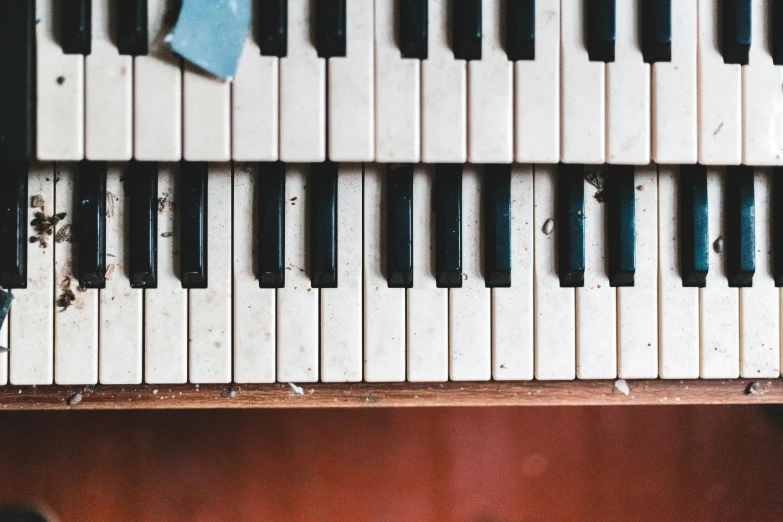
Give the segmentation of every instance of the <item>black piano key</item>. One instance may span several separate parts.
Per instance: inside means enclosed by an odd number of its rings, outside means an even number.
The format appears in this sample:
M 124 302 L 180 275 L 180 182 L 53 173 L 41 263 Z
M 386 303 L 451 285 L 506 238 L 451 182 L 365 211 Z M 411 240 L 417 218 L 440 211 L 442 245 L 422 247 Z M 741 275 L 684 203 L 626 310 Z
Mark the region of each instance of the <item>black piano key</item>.
M 386 178 L 386 234 L 387 276 L 389 288 L 413 288 L 413 247 L 412 224 L 413 212 L 412 208 L 413 188 L 413 166 L 409 164 L 403 165 L 390 165 Z
M 770 8 L 771 22 L 770 26 L 771 50 L 774 65 L 783 65 L 783 2 L 776 0 L 771 3 Z
M 643 0 L 642 11 L 642 44 L 643 56 L 646 63 L 671 62 L 672 26 L 672 15 L 671 0 Z
M 0 160 L 22 161 L 33 158 L 35 135 L 34 107 L 36 94 L 35 79 L 35 2 L 28 0 L 2 0 L 0 4 L 0 137 Z
M 208 287 L 208 235 L 207 230 L 208 208 L 208 164 L 204 162 L 182 162 L 180 181 L 180 207 L 181 215 L 180 219 L 181 233 L 181 283 L 183 288 L 190 289 L 203 289 Z
M 61 21 L 60 34 L 60 42 L 63 53 L 68 54 L 90 55 L 91 51 L 91 6 L 92 0 L 60 0 L 60 17 Z
M 106 162 L 92 161 L 82 161 L 79 166 L 78 179 L 78 238 L 77 242 L 78 252 L 78 279 L 81 286 L 85 288 L 105 288 L 106 260 L 106 184 L 107 166 Z
M 615 58 L 616 24 L 616 5 L 615 0 L 586 0 L 586 28 L 588 53 L 590 61 L 613 62 Z
M 506 50 L 508 59 L 512 61 L 523 60 L 535 60 L 535 0 L 507 0 L 506 9 Z
M 309 182 L 310 226 L 310 251 L 311 287 L 316 288 L 336 288 L 338 284 L 337 262 L 337 176 L 337 163 L 327 162 L 312 165 Z
M 22 289 L 27 287 L 27 206 L 28 202 L 27 189 L 28 177 L 26 160 L 15 162 L 0 162 L 0 287 L 7 289 Z
M 725 244 L 727 276 L 730 287 L 751 287 L 755 269 L 755 205 L 753 168 L 748 166 L 735 166 L 726 168 L 725 199 Z
M 285 183 L 285 164 L 281 162 L 259 164 L 259 171 L 257 176 L 258 226 L 258 262 L 257 269 L 260 288 L 283 288 L 285 283 L 284 257 L 285 245 L 285 210 L 284 205 Z
M 461 243 L 462 170 L 462 164 L 440 164 L 436 166 L 435 195 L 436 277 L 436 286 L 440 288 L 462 288 Z
M 558 170 L 557 205 L 557 213 L 556 226 L 558 241 L 558 259 L 560 283 L 561 287 L 583 287 L 585 266 L 584 213 L 584 166 L 577 165 L 560 164 Z
M 452 45 L 455 59 L 466 60 L 480 60 L 482 56 L 482 15 L 481 0 L 453 0 L 452 9 Z
M 484 238 L 484 259 L 485 285 L 489 288 L 502 288 L 511 286 L 511 225 L 510 192 L 511 168 L 510 164 L 499 164 L 484 166 L 483 206 Z
M 783 287 L 783 204 L 779 205 L 776 203 L 783 202 L 783 167 L 775 167 L 773 170 L 772 227 L 773 247 L 773 274 L 776 287 Z M 777 5 L 777 2 L 772 4 Z
M 746 65 L 748 64 L 751 41 L 751 0 L 722 0 L 722 52 L 724 63 Z
M 609 279 L 611 287 L 634 286 L 635 264 L 635 201 L 634 170 L 632 166 L 609 166 L 607 180 L 608 205 L 607 228 L 609 243 Z
M 416 58 L 422 60 L 428 57 L 428 0 L 398 0 L 399 21 L 398 25 L 401 55 L 404 58 Z
M 148 54 L 148 21 L 147 0 L 122 0 L 116 3 L 117 23 L 117 45 L 119 53 L 123 55 L 139 56 Z
M 258 38 L 261 55 L 267 56 L 286 57 L 287 53 L 287 0 L 257 0 L 258 17 L 256 17 L 258 29 Z
M 130 262 L 130 285 L 133 288 L 152 289 L 157 288 L 157 241 L 158 219 L 158 164 L 154 162 L 132 162 L 124 182 L 129 196 L 130 212 L 129 226 Z
M 316 10 L 316 47 L 318 56 L 322 58 L 341 57 L 346 57 L 346 0 L 318 0 L 315 2 Z
M 680 258 L 683 286 L 688 287 L 705 287 L 709 265 L 708 205 L 706 169 L 701 165 L 681 166 L 679 187 L 680 191 L 679 202 L 680 226 Z

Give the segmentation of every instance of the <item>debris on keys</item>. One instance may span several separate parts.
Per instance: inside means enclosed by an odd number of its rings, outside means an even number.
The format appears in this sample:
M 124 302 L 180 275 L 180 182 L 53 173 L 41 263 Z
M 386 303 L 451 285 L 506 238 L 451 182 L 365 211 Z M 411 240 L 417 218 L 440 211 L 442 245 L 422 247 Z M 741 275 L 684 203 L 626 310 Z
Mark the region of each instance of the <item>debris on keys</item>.
M 292 389 L 294 393 L 300 395 L 304 395 L 304 391 L 303 388 L 289 381 L 289 385 Z
M 66 400 L 66 404 L 69 406 L 74 406 L 78 404 L 82 401 L 83 397 L 82 393 L 76 393 L 72 395 Z
M 11 304 L 14 298 L 10 292 L 0 289 L 0 327 L 1 329 L 7 316 L 9 312 Z
M 629 395 L 630 391 L 629 385 L 628 384 L 626 380 L 622 379 L 617 379 L 615 382 L 615 388 L 622 393 L 627 396 Z

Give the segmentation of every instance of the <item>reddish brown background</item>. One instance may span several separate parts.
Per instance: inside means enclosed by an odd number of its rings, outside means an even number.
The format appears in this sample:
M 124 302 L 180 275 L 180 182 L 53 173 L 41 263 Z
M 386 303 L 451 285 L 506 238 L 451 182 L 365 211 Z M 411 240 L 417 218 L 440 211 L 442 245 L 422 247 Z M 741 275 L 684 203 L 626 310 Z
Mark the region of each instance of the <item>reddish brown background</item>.
M 64 521 L 145 521 L 312 520 L 435 521 L 682 520 L 783 520 L 783 423 L 759 406 L 675 407 L 596 407 L 244 411 L 12 412 L 0 413 L 0 501 L 38 499 L 53 507 Z

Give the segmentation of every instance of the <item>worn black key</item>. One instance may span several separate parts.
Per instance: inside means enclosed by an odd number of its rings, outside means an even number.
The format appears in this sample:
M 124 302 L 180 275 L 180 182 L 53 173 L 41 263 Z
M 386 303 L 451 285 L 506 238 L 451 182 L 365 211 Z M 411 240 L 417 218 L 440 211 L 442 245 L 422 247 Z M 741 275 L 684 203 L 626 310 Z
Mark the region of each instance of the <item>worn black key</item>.
M 68 54 L 90 55 L 91 51 L 91 8 L 92 0 L 60 0 L 59 4 L 61 25 L 60 30 L 60 42 L 63 53 Z
M 0 4 L 0 161 L 5 160 L 19 161 L 33 158 L 35 135 L 34 105 L 36 96 L 34 47 L 35 43 L 35 2 L 28 0 L 2 0 Z
M 557 205 L 557 217 L 555 225 L 558 239 L 558 258 L 560 283 L 561 287 L 584 287 L 585 257 L 584 222 L 584 169 L 583 165 L 560 164 L 558 170 Z
M 341 57 L 346 57 L 346 0 L 318 0 L 315 2 L 316 10 L 316 47 L 318 56 L 322 58 Z
M 748 166 L 735 166 L 726 168 L 725 201 L 725 239 L 724 243 L 726 255 L 728 283 L 730 287 L 751 287 L 755 269 L 755 205 L 753 168 Z
M 512 61 L 523 60 L 535 60 L 535 0 L 507 0 L 506 7 L 506 50 L 508 59 Z
M 461 226 L 462 186 L 462 164 L 457 164 L 436 164 L 435 197 L 436 275 L 436 286 L 440 288 L 461 288 L 462 284 L 461 245 L 462 247 Z
M 708 202 L 706 174 L 706 168 L 701 165 L 687 165 L 680 168 L 679 196 L 680 230 L 680 258 L 683 286 L 688 287 L 705 287 L 709 265 Z
M 672 19 L 671 0 L 642 0 L 642 48 L 644 61 L 648 63 L 665 62 L 671 62 L 672 26 Z
M 180 181 L 180 215 L 181 237 L 181 283 L 183 288 L 192 289 L 203 289 L 208 287 L 208 235 L 207 230 L 208 208 L 208 166 L 206 162 L 182 162 Z
M 146 55 L 148 52 L 148 21 L 147 0 L 122 0 L 116 2 L 117 26 L 117 44 L 118 50 L 121 55 L 129 55 L 133 56 Z
M 452 7 L 452 45 L 455 59 L 468 60 L 480 60 L 482 56 L 482 15 L 481 0 L 453 0 Z
M 157 288 L 157 241 L 158 219 L 158 164 L 154 162 L 132 162 L 125 178 L 125 186 L 129 196 L 130 212 L 129 226 L 130 260 L 130 285 L 133 288 L 152 289 Z
M 611 287 L 634 286 L 635 264 L 635 203 L 634 170 L 632 166 L 609 166 L 608 171 L 606 191 L 608 195 L 606 203 L 608 212 L 607 228 L 609 243 L 609 279 Z
M 390 165 L 388 171 L 386 179 L 386 230 L 387 276 L 389 288 L 413 288 L 413 245 L 412 226 L 413 212 L 412 208 L 413 188 L 413 166 L 409 164 L 403 165 Z
M 733 64 L 747 65 L 749 60 L 749 51 L 751 43 L 751 0 L 722 0 L 722 52 L 724 63 Z
M 783 2 L 776 0 L 771 2 L 770 6 L 771 12 L 770 36 L 771 40 L 771 49 L 774 65 L 783 65 Z
M 28 202 L 27 191 L 28 176 L 26 160 L 15 162 L 0 162 L 0 287 L 7 289 L 21 289 L 27 287 L 27 206 Z
M 613 62 L 615 58 L 616 24 L 616 5 L 615 0 L 586 0 L 586 19 L 587 48 L 590 61 Z
M 337 163 L 327 162 L 312 165 L 309 179 L 310 229 L 310 251 L 311 287 L 316 288 L 336 288 L 338 283 L 337 262 Z
M 485 285 L 489 288 L 502 288 L 511 286 L 511 225 L 510 190 L 511 166 L 507 164 L 484 165 L 483 207 L 484 237 L 484 265 Z
M 423 60 L 428 57 L 428 0 L 398 0 L 399 23 L 398 24 L 400 50 L 402 58 L 415 58 Z
M 772 218 L 773 222 L 772 226 L 773 248 L 773 274 L 776 287 L 783 287 L 783 204 L 776 204 L 783 201 L 783 167 L 775 167 L 773 170 L 773 191 Z M 773 5 L 777 5 L 776 1 Z
M 258 39 L 261 55 L 268 56 L 285 57 L 287 54 L 287 0 L 256 0 L 259 14 L 257 18 L 258 30 Z
M 284 257 L 285 221 L 284 197 L 285 191 L 285 164 L 281 162 L 259 164 L 259 170 L 257 179 L 258 223 L 258 262 L 257 269 L 260 288 L 283 288 L 285 283 Z
M 80 285 L 85 288 L 105 288 L 106 260 L 106 184 L 107 166 L 106 162 L 84 160 L 79 164 L 78 179 L 77 231 L 78 263 L 78 278 Z

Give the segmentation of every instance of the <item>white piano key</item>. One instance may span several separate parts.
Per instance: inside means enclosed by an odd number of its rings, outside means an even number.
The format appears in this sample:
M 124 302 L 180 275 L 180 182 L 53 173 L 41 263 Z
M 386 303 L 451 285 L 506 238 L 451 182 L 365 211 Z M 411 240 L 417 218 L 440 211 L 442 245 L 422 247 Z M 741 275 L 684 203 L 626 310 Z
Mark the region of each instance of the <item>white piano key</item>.
M 132 94 L 133 60 L 131 56 L 121 55 L 110 35 L 110 28 L 115 25 L 113 10 L 109 1 L 92 2 L 92 52 L 85 59 L 85 158 L 93 160 L 129 160 L 132 155 Z
M 362 163 L 354 164 L 340 164 L 338 173 L 337 204 L 338 213 L 337 234 L 338 288 L 325 288 L 320 291 L 320 307 L 321 381 L 329 382 L 361 381 L 363 372 L 363 305 L 362 236 L 363 178 Z
M 709 241 L 709 269 L 706 281 L 706 287 L 699 289 L 700 321 L 700 337 L 701 367 L 700 374 L 701 378 L 736 378 L 739 373 L 739 288 L 729 288 L 726 268 L 725 249 L 716 250 L 714 242 L 724 236 L 725 226 L 723 209 L 725 198 L 725 173 L 724 168 L 707 168 L 708 225 Z
M 511 163 L 513 159 L 513 63 L 509 61 L 504 48 L 501 32 L 505 3 L 500 0 L 487 0 L 483 2 L 482 21 L 482 59 L 468 62 L 468 160 L 473 163 Z
M 170 0 L 147 0 L 149 45 L 148 55 L 134 57 L 134 158 L 141 161 L 155 160 L 166 161 L 176 161 L 182 157 L 182 75 L 180 59 L 163 40 L 171 29 L 165 22 L 170 4 Z
M 658 166 L 659 256 L 659 336 L 660 340 L 659 365 L 659 374 L 661 378 L 669 379 L 684 378 L 698 378 L 699 372 L 699 293 L 697 288 L 683 287 L 680 269 L 679 251 L 680 233 L 679 229 L 678 168 L 667 166 Z
M 238 383 L 275 382 L 276 322 L 276 289 L 260 288 L 256 270 L 256 261 L 259 247 L 255 231 L 258 217 L 256 176 L 262 176 L 252 164 L 235 163 L 234 171 L 233 244 L 233 264 L 234 268 L 233 289 L 233 317 L 234 339 L 233 365 L 234 381 Z
M 618 345 L 618 377 L 623 378 L 656 378 L 658 374 L 658 201 L 657 194 L 658 188 L 657 167 L 652 165 L 635 168 L 635 186 L 636 268 L 633 287 L 617 287 Z
M 69 241 L 54 242 L 55 268 L 55 348 L 54 355 L 55 383 L 63 385 L 70 384 L 95 384 L 98 380 L 98 309 L 99 289 L 81 289 L 74 260 L 76 251 L 75 244 Z M 56 213 L 67 213 L 66 218 L 57 225 L 55 234 L 67 226 L 74 226 L 74 215 L 77 209 L 75 202 L 77 195 L 77 173 L 75 164 L 58 163 L 56 167 Z M 64 302 L 69 302 L 66 296 L 69 292 L 73 293 L 74 300 L 66 308 L 59 305 Z
M 280 107 L 279 131 L 280 135 L 280 160 L 287 162 L 320 162 L 326 158 L 326 61 L 318 56 L 311 33 L 311 24 L 314 23 L 315 13 L 310 11 L 315 4 L 309 0 L 289 0 L 288 5 L 288 55 L 279 61 L 280 87 L 279 99 Z
M 131 288 L 126 260 L 129 259 L 129 242 L 130 210 L 122 179 L 125 174 L 121 165 L 110 163 L 107 176 L 106 227 L 106 253 L 107 257 L 106 286 L 99 293 L 99 379 L 102 384 L 138 384 L 142 382 L 142 372 L 143 290 Z
M 697 39 L 698 31 L 697 2 L 671 2 L 672 28 L 671 62 L 659 62 L 652 65 L 653 113 L 653 158 L 657 163 L 684 164 L 696 162 L 698 154 L 697 125 Z
M 301 164 L 288 164 L 286 168 L 285 193 L 285 288 L 277 290 L 277 380 L 283 382 L 314 382 L 318 380 L 319 342 L 319 290 L 312 288 L 308 268 L 309 211 L 307 209 L 307 187 L 308 168 Z
M 534 262 L 533 175 L 532 165 L 513 165 L 511 176 L 511 247 L 512 257 L 511 288 L 492 288 L 492 332 L 493 354 L 493 379 L 498 380 L 528 380 L 534 377 L 534 347 L 533 266 Z
M 330 58 L 328 62 L 328 130 L 329 158 L 334 161 L 373 161 L 375 145 L 374 114 L 375 110 L 374 63 L 374 3 L 369 0 L 347 0 L 345 4 L 346 14 L 346 57 Z
M 740 324 L 740 354 L 739 373 L 744 378 L 778 377 L 780 373 L 779 291 L 775 286 L 772 269 L 772 172 L 768 169 L 756 169 L 754 175 L 756 268 L 753 280 L 753 287 L 739 288 Z
M 0 355 L 0 385 L 4 385 L 8 383 L 8 376 L 9 372 L 8 367 L 8 351 L 4 349 Z M 9 337 L 8 328 L 9 320 L 7 317 L 6 319 L 0 328 L 0 346 L 7 349 L 9 345 Z
M 187 382 L 188 368 L 188 293 L 182 286 L 179 276 L 180 258 L 180 231 L 178 181 L 180 170 L 178 163 L 159 163 L 158 186 L 159 205 L 158 218 L 158 288 L 145 292 L 144 376 L 146 382 L 151 384 Z
M 641 0 L 627 0 L 616 3 L 616 56 L 614 62 L 606 64 L 606 98 L 607 102 L 606 129 L 607 162 L 617 164 L 636 164 L 645 165 L 650 162 L 650 65 L 644 62 L 641 47 Z
M 420 136 L 420 59 L 403 59 L 397 45 L 395 0 L 375 0 L 374 24 L 375 64 L 374 82 L 375 86 L 375 155 L 377 162 L 419 162 L 421 141 Z
M 406 290 L 397 288 L 389 288 L 386 275 L 386 204 L 385 183 L 386 167 L 378 164 L 366 164 L 364 175 L 364 261 L 364 380 L 371 382 L 405 381 L 406 363 Z M 414 192 L 414 205 L 416 200 Z
M 607 214 L 607 206 L 596 199 L 597 188 L 585 180 L 584 201 L 585 214 L 584 222 L 585 262 L 584 287 L 576 288 L 576 351 L 577 377 L 581 379 L 614 378 L 617 372 L 617 319 L 616 290 L 609 285 L 606 255 L 608 251 L 606 228 Z
M 231 125 L 230 88 L 231 84 L 208 74 L 189 62 L 185 62 L 183 74 L 183 156 L 186 161 L 227 161 L 231 159 Z
M 43 160 L 81 160 L 84 155 L 84 57 L 80 55 L 64 55 L 59 43 L 59 33 L 60 25 L 59 12 L 54 6 L 58 0 L 36 0 L 36 61 L 37 101 L 36 105 L 37 123 L 36 127 L 37 157 Z
M 54 298 L 55 294 L 54 279 L 54 237 L 46 237 L 45 243 L 29 244 L 27 257 L 28 281 L 27 289 L 15 292 L 10 315 L 10 333 L 9 346 L 9 382 L 18 385 L 41 384 L 51 384 L 53 380 L 54 324 Z M 39 236 L 30 222 L 34 220 L 37 212 L 42 212 L 49 216 L 55 213 L 55 187 L 54 166 L 51 162 L 41 163 L 31 162 L 28 171 L 28 194 L 30 203 L 35 196 L 40 196 L 44 209 L 28 206 L 28 234 L 32 237 Z
M 591 62 L 588 57 L 585 32 L 586 28 L 584 4 L 578 0 L 561 0 L 561 83 L 560 87 L 561 105 L 561 161 L 568 163 L 603 163 L 605 155 L 605 64 L 601 62 Z
M 698 0 L 698 98 L 699 116 L 698 131 L 699 147 L 698 162 L 707 165 L 728 165 L 739 164 L 742 158 L 741 149 L 742 126 L 741 109 L 741 75 L 740 64 L 725 64 L 720 48 L 719 3 L 714 0 Z
M 421 94 L 422 98 L 421 127 L 421 161 L 429 163 L 447 162 L 462 163 L 467 162 L 467 97 L 466 60 L 455 60 L 450 39 L 451 32 L 450 25 L 452 4 L 446 0 L 428 0 L 428 32 L 429 50 L 428 59 L 421 63 Z
M 210 163 L 208 175 L 208 202 L 207 235 L 208 289 L 192 289 L 188 291 L 188 301 L 189 381 L 193 383 L 229 383 L 232 379 L 232 258 L 232 165 L 228 163 Z
M 518 61 L 514 63 L 515 157 L 517 162 L 544 163 L 558 163 L 560 155 L 560 0 L 537 0 L 535 4 L 535 34 L 536 40 L 535 61 Z

